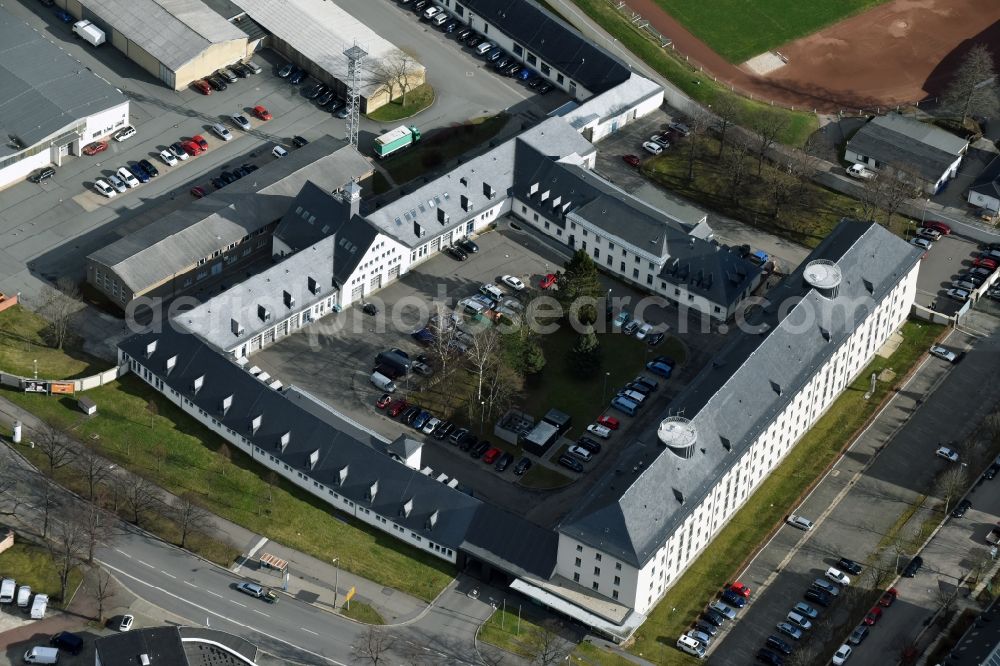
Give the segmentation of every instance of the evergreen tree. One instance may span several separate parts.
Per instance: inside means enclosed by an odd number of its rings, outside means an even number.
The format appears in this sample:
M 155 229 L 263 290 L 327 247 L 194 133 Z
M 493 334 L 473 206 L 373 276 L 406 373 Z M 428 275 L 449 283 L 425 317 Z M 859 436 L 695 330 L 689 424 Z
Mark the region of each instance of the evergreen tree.
M 604 291 L 599 281 L 597 268 L 590 255 L 584 250 L 580 249 L 576 251 L 569 261 L 565 264 L 563 273 L 559 276 L 558 289 L 556 296 L 563 308 L 565 313 L 569 313 L 578 299 L 583 298 L 598 300 L 603 295 Z M 581 323 L 588 326 L 596 322 L 597 311 L 595 306 L 590 302 L 579 306 L 577 317 Z
M 592 378 L 601 367 L 601 350 L 600 343 L 592 327 L 588 326 L 586 330 L 580 335 L 570 352 L 568 360 L 573 374 L 582 379 Z

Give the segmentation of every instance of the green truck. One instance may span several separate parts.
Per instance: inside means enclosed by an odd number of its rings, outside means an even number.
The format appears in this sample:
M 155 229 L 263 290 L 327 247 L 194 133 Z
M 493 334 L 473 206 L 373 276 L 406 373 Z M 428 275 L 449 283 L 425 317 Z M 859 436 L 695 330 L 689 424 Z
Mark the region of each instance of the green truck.
M 419 141 L 421 137 L 419 129 L 415 127 L 400 126 L 377 137 L 374 141 L 374 150 L 377 157 L 382 158 Z

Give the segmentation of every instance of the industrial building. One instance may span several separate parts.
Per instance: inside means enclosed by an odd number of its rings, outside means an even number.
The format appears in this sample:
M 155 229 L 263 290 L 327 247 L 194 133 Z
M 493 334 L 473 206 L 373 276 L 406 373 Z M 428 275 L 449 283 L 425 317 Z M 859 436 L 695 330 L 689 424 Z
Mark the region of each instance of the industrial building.
M 85 67 L 26 23 L 0 7 L 0 142 L 0 187 L 22 180 L 37 169 L 52 165 L 59 166 L 67 155 L 80 155 L 83 146 L 124 127 L 129 122 L 129 101 L 118 89 Z
M 245 59 L 252 54 L 256 44 L 236 21 L 231 22 L 200 0 L 57 0 L 57 4 L 79 20 L 88 19 L 105 32 L 107 42 L 171 89 L 180 90 L 223 67 Z

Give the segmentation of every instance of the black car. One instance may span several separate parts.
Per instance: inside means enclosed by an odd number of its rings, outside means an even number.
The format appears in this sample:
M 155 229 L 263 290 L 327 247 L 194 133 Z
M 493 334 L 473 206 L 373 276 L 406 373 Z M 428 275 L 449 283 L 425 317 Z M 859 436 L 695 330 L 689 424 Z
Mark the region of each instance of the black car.
M 433 437 L 438 440 L 443 440 L 451 433 L 454 428 L 454 424 L 449 421 L 443 421 L 435 430 L 433 433 Z
M 457 20 L 453 19 L 446 22 L 441 28 L 444 33 L 451 33 L 455 31 L 458 27 L 460 23 Z
M 243 63 L 237 63 L 233 64 L 228 68 L 241 78 L 246 78 L 253 75 L 256 72 L 247 65 Z
M 862 571 L 862 566 L 857 562 L 842 556 L 838 561 L 836 567 L 853 575 L 859 575 Z
M 478 46 L 483 41 L 483 37 L 477 34 L 473 33 L 470 37 L 466 39 L 465 44 L 471 48 Z
M 288 79 L 290 84 L 297 85 L 303 81 L 307 75 L 305 71 L 301 69 L 296 68 L 296 70 L 292 72 Z
M 54 168 L 50 167 L 46 167 L 31 175 L 28 180 L 33 183 L 39 183 L 54 176 L 56 172 Z
M 481 458 L 484 453 L 491 448 L 490 444 L 486 440 L 478 443 L 475 447 L 471 449 L 470 454 L 471 458 L 477 459 Z
M 461 451 L 467 452 L 478 446 L 478 437 L 471 433 L 467 432 L 460 438 L 458 445 Z
M 457 245 L 464 251 L 468 253 L 478 253 L 479 249 L 478 245 L 471 240 L 467 238 L 463 238 L 457 242 Z
M 470 432 L 467 428 L 458 428 L 451 433 L 449 437 L 449 441 L 454 445 L 459 445 L 462 438 Z
M 498 47 L 496 47 L 485 54 L 485 59 L 489 62 L 495 62 L 503 56 L 503 50 Z
M 292 137 L 291 143 L 297 148 L 303 147 L 309 143 L 305 138 L 297 135 Z
M 416 0 L 413 6 L 413 11 L 417 12 L 421 11 L 427 4 L 428 0 Z
M 227 89 L 228 85 L 220 78 L 216 76 L 206 77 L 206 80 L 213 89 L 217 91 L 223 91 Z
M 651 347 L 655 346 L 661 343 L 665 339 L 665 334 L 661 332 L 652 334 L 647 337 L 647 344 Z
M 631 382 L 632 385 L 641 386 L 645 388 L 647 393 L 654 392 L 658 390 L 658 384 L 652 380 L 642 376 L 640 376 Z
M 585 436 L 578 439 L 576 443 L 578 445 L 594 454 L 600 453 L 601 449 L 601 444 L 598 442 L 588 437 Z
M 505 76 L 511 77 L 516 76 L 520 72 L 522 68 L 520 64 L 516 63 L 512 63 L 502 70 Z
M 243 163 L 242 168 L 245 173 L 251 173 L 259 169 L 256 165 L 250 164 L 244 164 Z
M 1000 469 L 1000 464 L 994 463 L 988 468 L 984 474 L 984 478 L 987 480 L 992 480 L 997 474 Z
M 832 601 L 832 597 L 827 592 L 813 588 L 811 588 L 805 592 L 804 597 L 807 600 L 815 603 L 821 606 L 825 607 L 829 606 Z
M 955 508 L 952 513 L 952 517 L 957 518 L 962 518 L 966 513 L 972 506 L 971 502 L 967 499 L 961 501 Z
M 316 101 L 317 105 L 321 107 L 325 106 L 330 103 L 334 99 L 335 95 L 333 91 L 327 90 L 318 97 Z
M 145 159 L 140 159 L 138 163 L 147 173 L 151 177 L 157 177 L 159 174 L 158 170 L 149 160 Z
M 468 27 L 457 30 L 456 37 L 459 41 L 463 41 L 470 37 L 473 33 L 472 29 Z
M 496 71 L 500 72 L 511 64 L 511 59 L 507 56 L 501 56 L 494 61 L 494 67 Z
M 315 99 L 321 96 L 327 91 L 326 87 L 321 84 L 317 84 L 309 88 L 304 91 L 304 95 L 309 99 Z
M 625 385 L 626 390 L 632 390 L 647 396 L 652 392 L 652 388 L 647 384 L 640 382 L 633 381 Z
M 217 189 L 224 187 L 227 183 L 219 177 L 212 177 L 211 180 L 212 185 Z
M 511 453 L 505 452 L 499 459 L 496 463 L 495 467 L 496 471 L 501 472 L 505 471 L 508 466 L 513 462 L 514 458 Z
M 454 258 L 459 261 L 463 261 L 468 259 L 468 254 L 456 246 L 449 246 L 446 250 L 447 253 Z
M 919 571 L 923 564 L 922 556 L 917 555 L 907 565 L 902 574 L 903 577 L 914 577 Z
M 757 653 L 756 659 L 761 662 L 773 666 L 783 666 L 784 662 L 782 657 L 773 651 L 766 648 L 760 648 Z
M 287 63 L 279 69 L 278 68 L 277 75 L 281 78 L 287 78 L 296 70 L 295 66 L 291 63 Z
M 78 655 L 82 650 L 84 643 L 83 639 L 76 634 L 65 631 L 61 631 L 50 638 L 50 644 L 60 649 L 65 650 L 74 655 Z
M 559 464 L 577 473 L 582 473 L 584 468 L 580 461 L 576 458 L 568 454 L 564 454 L 557 459 Z
M 766 647 L 786 656 L 791 654 L 793 650 L 792 646 L 789 643 L 777 636 L 772 635 L 767 638 L 765 643 Z
M 524 456 L 517 464 L 513 470 L 515 475 L 520 476 L 524 474 L 531 468 L 532 464 L 531 460 Z
M 220 177 L 227 185 L 234 182 L 239 179 L 232 173 L 227 171 L 223 171 L 220 175 Z
M 701 616 L 703 620 L 716 627 L 721 627 L 726 620 L 725 616 L 712 609 L 706 609 Z
M 710 623 L 703 619 L 698 619 L 694 624 L 694 628 L 711 636 L 715 636 L 718 631 L 718 626 Z
M 362 307 L 362 312 L 368 315 L 372 316 L 377 315 L 379 311 L 377 307 L 374 303 L 365 303 Z
M 420 407 L 413 405 L 406 409 L 402 414 L 400 418 L 401 421 L 407 424 L 411 424 L 422 411 Z
M 552 90 L 552 85 L 548 83 L 543 83 L 537 87 L 537 92 L 543 96 Z
M 527 86 L 532 89 L 536 89 L 541 86 L 544 80 L 540 77 L 534 77 L 528 81 Z

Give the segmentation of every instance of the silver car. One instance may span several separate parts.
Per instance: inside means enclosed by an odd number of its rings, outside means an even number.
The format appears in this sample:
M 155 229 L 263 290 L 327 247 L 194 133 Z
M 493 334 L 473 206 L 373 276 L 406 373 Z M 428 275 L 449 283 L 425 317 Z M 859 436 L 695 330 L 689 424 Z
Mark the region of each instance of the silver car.
M 708 607 L 723 615 L 730 620 L 734 620 L 737 616 L 736 610 L 729 606 L 719 601 L 714 601 Z
M 211 128 L 212 132 L 218 136 L 221 140 L 228 141 L 233 138 L 229 130 L 222 125 L 217 123 L 212 125 Z
M 231 118 L 234 124 L 242 130 L 248 132 L 252 129 L 251 125 L 249 121 L 245 116 L 239 114 L 235 114 L 231 116 Z
M 107 175 L 107 180 L 115 190 L 116 192 L 121 193 L 125 192 L 128 189 L 124 181 L 115 174 Z

